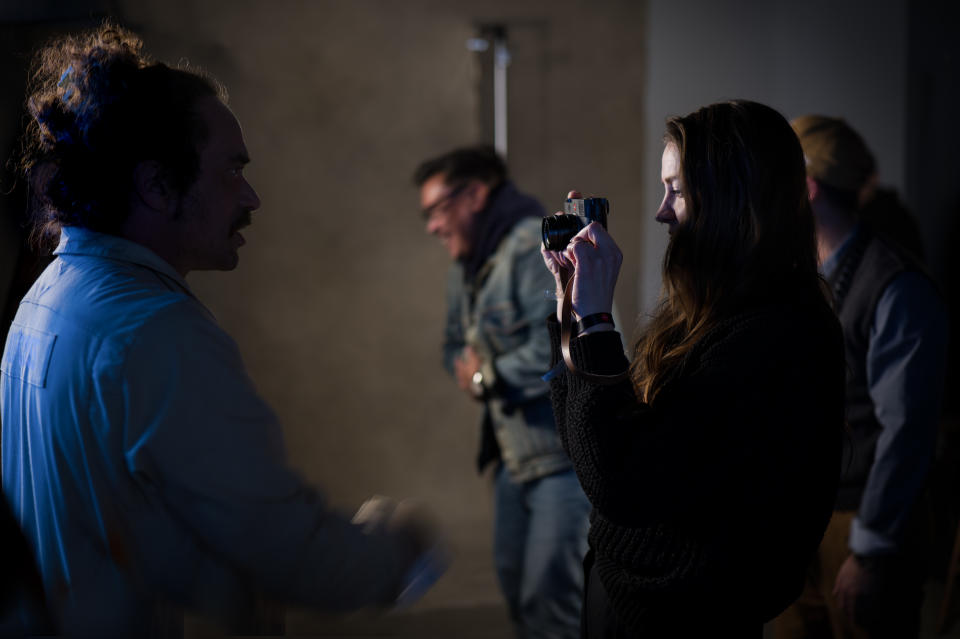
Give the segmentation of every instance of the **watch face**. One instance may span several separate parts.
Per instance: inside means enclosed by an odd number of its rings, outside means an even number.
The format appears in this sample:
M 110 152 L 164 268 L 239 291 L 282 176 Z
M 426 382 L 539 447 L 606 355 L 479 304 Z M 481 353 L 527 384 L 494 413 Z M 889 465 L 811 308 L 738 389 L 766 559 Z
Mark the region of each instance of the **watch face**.
M 471 393 L 478 399 L 483 397 L 485 390 L 483 384 L 483 374 L 478 370 L 473 375 L 471 381 Z

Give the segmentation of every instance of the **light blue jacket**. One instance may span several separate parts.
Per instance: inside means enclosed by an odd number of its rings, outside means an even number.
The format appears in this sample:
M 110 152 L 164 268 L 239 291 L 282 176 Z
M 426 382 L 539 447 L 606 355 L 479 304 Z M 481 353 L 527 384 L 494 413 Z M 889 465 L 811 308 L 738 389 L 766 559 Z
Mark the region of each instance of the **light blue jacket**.
M 248 612 L 253 592 L 268 592 L 272 598 L 336 610 L 392 601 L 412 560 L 409 543 L 380 531 L 367 531 L 336 512 L 288 466 L 280 425 L 247 376 L 237 347 L 171 266 L 140 244 L 78 228 L 64 227 L 56 258 L 24 297 L 10 330 L 0 366 L 3 490 L 36 554 L 50 604 L 63 633 L 90 636 L 182 635 L 181 606 L 234 620 Z

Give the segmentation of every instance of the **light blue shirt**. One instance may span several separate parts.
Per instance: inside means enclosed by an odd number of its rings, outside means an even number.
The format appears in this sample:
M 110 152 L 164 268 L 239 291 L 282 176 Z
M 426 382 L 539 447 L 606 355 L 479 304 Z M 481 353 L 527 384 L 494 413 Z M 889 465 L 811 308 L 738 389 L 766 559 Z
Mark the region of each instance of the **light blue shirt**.
M 915 271 L 904 271 L 895 277 L 884 290 L 877 304 L 870 330 L 866 364 L 868 391 L 874 406 L 874 414 L 883 429 L 878 439 L 874 458 L 860 506 L 851 526 L 849 546 L 854 553 L 862 555 L 884 554 L 896 551 L 909 516 L 922 491 L 933 460 L 945 374 L 948 333 L 946 310 L 933 285 L 927 277 Z M 857 233 L 856 228 L 823 264 L 822 270 L 826 278 L 830 276 Z
M 137 636 L 182 633 L 182 606 L 230 619 L 249 605 L 251 591 L 267 592 L 273 599 L 332 609 L 390 603 L 401 590 L 404 573 L 414 561 L 409 543 L 389 532 L 365 530 L 334 511 L 287 464 L 280 424 L 246 374 L 237 346 L 170 265 L 142 245 L 80 228 L 65 227 L 54 260 L 24 297 L 8 335 L 0 370 L 3 490 L 35 551 L 51 605 L 64 631 L 80 634 Z

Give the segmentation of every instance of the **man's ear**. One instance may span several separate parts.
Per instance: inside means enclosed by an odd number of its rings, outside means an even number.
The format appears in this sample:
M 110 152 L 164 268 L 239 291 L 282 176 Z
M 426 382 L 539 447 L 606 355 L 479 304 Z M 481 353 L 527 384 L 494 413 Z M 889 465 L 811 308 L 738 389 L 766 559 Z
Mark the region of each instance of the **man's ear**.
M 149 160 L 138 163 L 134 169 L 133 178 L 136 196 L 149 208 L 160 212 L 171 213 L 175 211 L 177 203 L 176 192 L 169 186 L 164 169 L 157 161 Z
M 464 194 L 468 199 L 471 211 L 476 212 L 482 210 L 486 205 L 491 190 L 489 185 L 479 180 L 473 180 L 470 185 L 466 190 Z
M 820 190 L 819 183 L 813 178 L 808 175 L 806 178 L 806 182 L 808 191 L 808 199 L 812 202 L 818 197 Z

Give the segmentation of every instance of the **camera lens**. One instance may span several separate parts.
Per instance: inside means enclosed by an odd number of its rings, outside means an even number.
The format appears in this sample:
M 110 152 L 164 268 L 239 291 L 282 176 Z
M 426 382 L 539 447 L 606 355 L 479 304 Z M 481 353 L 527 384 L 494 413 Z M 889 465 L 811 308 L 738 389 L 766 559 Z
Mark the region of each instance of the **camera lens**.
M 548 250 L 553 251 L 559 251 L 565 249 L 572 238 L 583 228 L 584 224 L 579 216 L 566 214 L 543 217 L 542 223 L 542 239 L 544 247 Z

